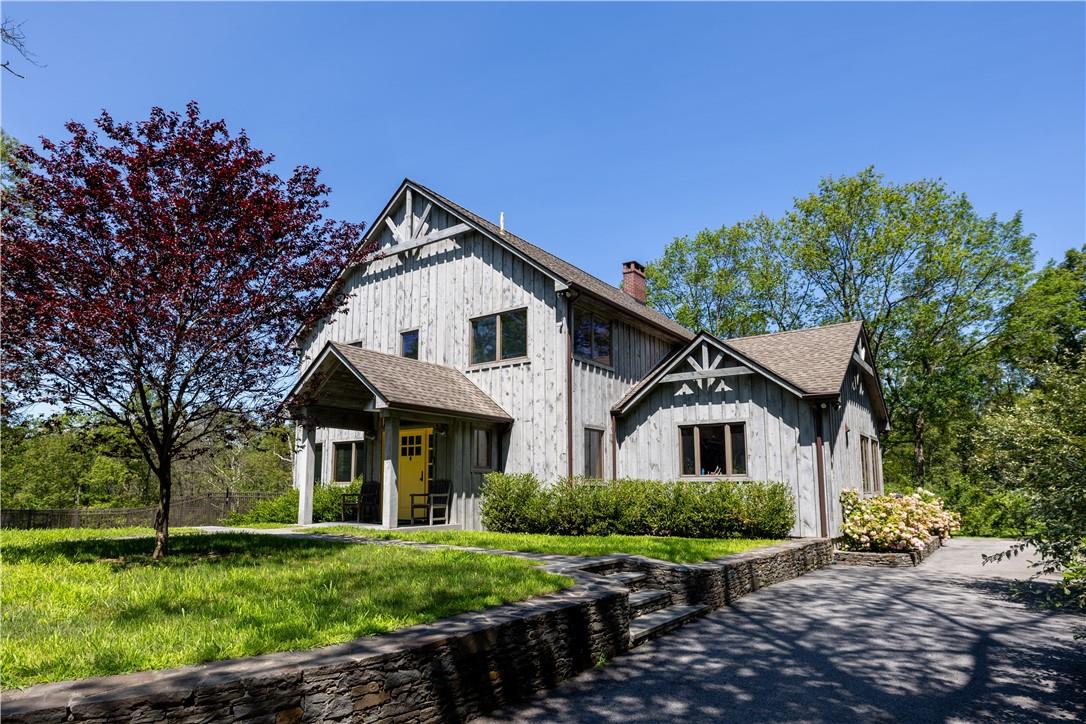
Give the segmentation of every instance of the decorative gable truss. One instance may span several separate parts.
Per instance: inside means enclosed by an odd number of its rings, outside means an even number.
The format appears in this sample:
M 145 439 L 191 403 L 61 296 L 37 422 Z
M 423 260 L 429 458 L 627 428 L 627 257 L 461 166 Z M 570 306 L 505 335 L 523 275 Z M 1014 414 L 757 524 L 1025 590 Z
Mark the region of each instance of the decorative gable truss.
M 733 359 L 707 340 L 699 342 L 688 354 L 682 355 L 672 371 L 662 377 L 659 384 L 676 383 L 675 396 L 691 395 L 698 391 L 712 390 L 719 392 L 727 392 L 733 390 L 734 378 L 740 375 L 752 374 L 753 370 L 743 364 L 735 363 Z
M 382 215 L 383 224 L 373 227 L 381 235 L 378 240 L 379 254 L 384 257 L 412 252 L 416 254 L 423 246 L 456 237 L 472 230 L 471 226 L 452 215 L 442 208 L 435 209 L 434 203 L 424 198 L 417 198 L 409 186 L 405 186 Z
M 675 385 L 674 396 L 679 397 L 706 390 L 724 392 L 734 390 L 736 377 L 754 374 L 762 375 L 799 397 L 804 397 L 804 391 L 755 362 L 707 332 L 701 332 L 690 342 L 677 352 L 663 361 L 647 376 L 627 392 L 626 396 L 611 409 L 614 414 L 622 415 L 631 409 L 655 387 L 665 384 Z

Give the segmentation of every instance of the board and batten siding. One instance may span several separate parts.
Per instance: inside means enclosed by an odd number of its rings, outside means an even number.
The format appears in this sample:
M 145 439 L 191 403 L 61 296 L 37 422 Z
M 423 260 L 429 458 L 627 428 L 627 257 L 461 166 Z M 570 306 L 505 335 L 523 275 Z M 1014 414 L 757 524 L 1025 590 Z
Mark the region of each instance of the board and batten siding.
M 586 428 L 603 430 L 602 456 L 603 460 L 603 478 L 612 478 L 612 426 L 611 409 L 625 394 L 631 386 L 646 376 L 672 350 L 672 343 L 635 325 L 617 319 L 612 321 L 612 366 L 606 366 L 574 357 L 572 366 L 573 376 L 573 470 L 575 475 L 583 475 L 585 471 L 584 437 Z M 574 319 L 579 311 L 575 305 Z
M 839 535 L 842 516 L 839 499 L 841 492 L 849 487 L 863 490 L 863 484 L 860 439 L 861 434 L 878 440 L 879 433 L 871 403 L 869 390 L 864 380 L 864 374 L 856 363 L 852 362 L 849 366 L 841 392 L 841 408 L 831 411 L 826 429 L 830 463 L 827 469 L 828 504 L 831 536 Z
M 410 251 L 379 258 L 352 271 L 341 290 L 348 298 L 343 312 L 315 328 L 302 343 L 302 368 L 331 340 L 390 354 L 400 354 L 400 332 L 419 330 L 419 360 L 457 368 L 504 409 L 515 421 L 505 438 L 503 456 L 507 472 L 533 472 L 545 481 L 566 473 L 566 405 L 565 401 L 566 303 L 558 297 L 553 278 L 495 242 L 472 230 Z M 526 307 L 528 321 L 526 358 L 472 366 L 470 358 L 470 319 L 481 316 Z M 325 462 L 331 463 L 331 441 L 361 437 L 359 432 L 318 428 L 316 441 L 324 444 Z M 460 224 L 459 219 L 434 205 L 427 222 L 432 231 Z M 394 244 L 392 232 L 382 223 L 375 232 L 379 250 Z M 390 215 L 396 225 L 402 224 L 406 211 L 403 204 Z M 413 204 L 416 217 L 421 214 L 426 200 L 417 197 Z M 477 516 L 477 511 L 460 510 L 458 517 L 469 520 Z M 466 491 L 463 500 L 476 501 L 476 492 Z M 428 390 L 419 389 L 420 399 L 426 399 Z M 379 456 L 375 444 L 367 447 Z M 450 472 L 457 467 L 450 457 Z
M 727 386 L 721 391 L 716 380 L 707 380 L 705 385 L 676 383 L 658 384 L 623 417 L 618 420 L 618 477 L 675 480 L 680 478 L 679 428 L 684 425 L 741 422 L 745 425 L 748 474 L 741 479 L 780 481 L 790 486 L 796 501 L 797 515 L 792 535 L 820 535 L 819 503 L 817 485 L 814 418 L 809 403 L 757 373 L 724 378 Z M 736 366 L 736 362 L 728 357 L 723 366 Z

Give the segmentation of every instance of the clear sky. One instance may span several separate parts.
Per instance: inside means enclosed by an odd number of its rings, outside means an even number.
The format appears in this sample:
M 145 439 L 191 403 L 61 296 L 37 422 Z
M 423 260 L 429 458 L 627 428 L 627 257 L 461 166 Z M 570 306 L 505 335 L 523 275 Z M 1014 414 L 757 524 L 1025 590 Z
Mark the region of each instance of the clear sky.
M 205 113 L 247 130 L 258 146 L 276 154 L 282 172 L 302 162 L 318 166 L 333 189 L 332 212 L 339 217 L 370 222 L 404 176 L 411 176 L 491 219 L 504 210 L 508 228 L 615 284 L 623 259 L 652 260 L 672 237 L 766 213 L 778 215 L 826 175 L 851 174 L 872 163 L 894 181 L 940 176 L 955 190 L 967 192 L 980 212 L 1005 217 L 1021 209 L 1042 262 L 1086 241 L 1086 16 L 1084 4 L 467 4 L 80 4 L 4 2 L 3 16 L 23 22 L 28 44 L 44 67 L 30 67 L 7 54 L 27 79 L 2 78 L 2 124 L 18 138 L 61 137 L 66 119 L 90 120 L 104 107 L 120 119 L 143 119 L 153 104 L 180 109 L 189 98 L 199 100 Z

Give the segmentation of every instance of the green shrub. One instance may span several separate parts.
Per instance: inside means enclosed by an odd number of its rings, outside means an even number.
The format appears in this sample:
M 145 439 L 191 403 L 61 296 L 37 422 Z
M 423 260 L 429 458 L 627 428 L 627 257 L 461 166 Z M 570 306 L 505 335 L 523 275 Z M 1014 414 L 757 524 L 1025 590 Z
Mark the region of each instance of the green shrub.
M 297 489 L 292 489 L 272 499 L 261 501 L 245 513 L 233 513 L 223 521 L 228 525 L 247 525 L 261 523 L 297 524 L 299 495 Z M 347 486 L 329 485 L 319 485 L 314 488 L 313 509 L 313 522 L 337 522 L 342 520 L 342 494 L 360 492 L 361 480 Z
M 564 479 L 551 486 L 545 486 L 531 474 L 512 475 L 493 473 L 486 476 L 482 492 L 482 521 L 487 530 L 496 532 L 568 535 L 641 535 L 701 538 L 776 538 L 788 535 L 795 522 L 794 501 L 789 489 L 784 483 L 721 481 L 708 482 L 631 480 L 605 481 L 580 478 Z

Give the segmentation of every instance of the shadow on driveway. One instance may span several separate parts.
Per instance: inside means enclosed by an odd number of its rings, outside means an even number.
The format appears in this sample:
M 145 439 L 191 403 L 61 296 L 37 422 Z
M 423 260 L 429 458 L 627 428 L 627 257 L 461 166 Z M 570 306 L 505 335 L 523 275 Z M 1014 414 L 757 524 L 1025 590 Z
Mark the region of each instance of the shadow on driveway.
M 1086 616 L 1030 608 L 1003 595 L 1012 582 L 988 566 L 989 575 L 964 565 L 956 575 L 950 557 L 937 569 L 871 569 L 836 566 L 756 592 L 725 608 L 538 697 L 518 709 L 495 713 L 491 721 L 649 722 L 668 721 L 950 722 L 1086 721 L 1086 642 L 1072 640 L 1072 629 L 1086 624 Z M 962 557 L 971 546 L 965 541 L 955 554 Z

